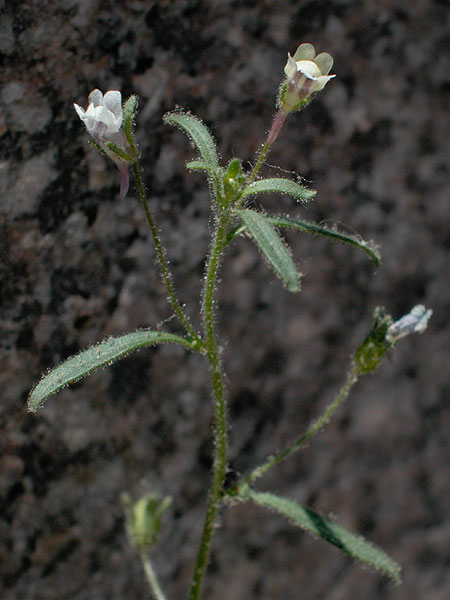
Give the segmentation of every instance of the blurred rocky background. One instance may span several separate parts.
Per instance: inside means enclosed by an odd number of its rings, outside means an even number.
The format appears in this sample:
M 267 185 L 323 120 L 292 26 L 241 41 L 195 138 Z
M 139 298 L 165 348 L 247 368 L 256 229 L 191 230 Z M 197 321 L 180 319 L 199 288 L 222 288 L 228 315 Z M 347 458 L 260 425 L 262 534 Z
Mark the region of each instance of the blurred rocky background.
M 340 226 L 380 244 L 384 262 L 378 271 L 362 252 L 303 235 L 288 235 L 304 277 L 302 294 L 292 296 L 282 288 L 248 240 L 239 238 L 227 254 L 219 294 L 221 331 L 230 403 L 232 473 L 243 473 L 298 434 L 338 391 L 352 351 L 369 329 L 375 305 L 383 304 L 397 319 L 420 301 L 435 311 L 427 333 L 404 340 L 376 375 L 362 380 L 336 419 L 302 452 L 260 482 L 260 487 L 296 499 L 374 541 L 404 566 L 404 583 L 398 588 L 272 514 L 242 506 L 224 511 L 214 544 L 204 597 L 210 600 L 380 600 L 442 600 L 450 595 L 448 497 L 449 366 L 449 229 L 448 176 L 449 10 L 446 0 L 328 0 L 228 1 L 4 0 L 0 2 L 0 220 L 1 353 L 0 358 L 0 596 L 8 600 L 134 600 L 150 597 L 141 567 L 125 536 L 120 494 L 126 490 L 135 497 L 154 489 L 174 497 L 153 561 L 170 600 L 185 598 L 203 517 L 212 451 L 209 373 L 202 359 L 173 346 L 142 351 L 50 399 L 37 416 L 26 413 L 26 396 L 42 372 L 78 350 L 110 335 L 159 324 L 170 316 L 142 211 L 133 191 L 121 202 L 116 168 L 88 146 L 86 130 L 73 110 L 73 101 L 87 107 L 87 94 L 96 87 L 140 95 L 136 133 L 145 166 L 145 181 L 181 296 L 195 325 L 201 322 L 196 304 L 201 289 L 210 215 L 208 191 L 201 175 L 185 174 L 184 162 L 195 155 L 184 135 L 161 124 L 163 113 L 179 105 L 202 117 L 217 138 L 221 156 L 253 160 L 273 117 L 275 97 L 288 52 L 305 40 L 334 55 L 336 77 L 303 114 L 292 115 L 268 158 L 263 173 L 274 176 L 298 172 L 319 194 L 307 208 L 277 196 L 260 199 L 265 209 Z M 177 332 L 175 321 L 166 321 L 165 328 Z

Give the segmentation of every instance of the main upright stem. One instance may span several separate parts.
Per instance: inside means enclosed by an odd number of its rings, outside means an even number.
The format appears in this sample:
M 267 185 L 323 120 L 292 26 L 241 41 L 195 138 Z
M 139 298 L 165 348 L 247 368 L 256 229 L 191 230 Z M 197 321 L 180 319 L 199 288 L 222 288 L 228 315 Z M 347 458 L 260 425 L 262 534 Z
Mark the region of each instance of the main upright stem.
M 204 328 L 207 355 L 210 362 L 215 413 L 215 451 L 212 481 L 204 526 L 195 565 L 189 600 L 199 600 L 202 584 L 209 558 L 212 537 L 223 491 L 227 466 L 227 420 L 224 381 L 220 355 L 216 341 L 214 323 L 214 297 L 217 275 L 220 264 L 221 254 L 223 250 L 228 218 L 228 214 L 222 214 L 219 219 L 213 244 L 208 263 L 206 281 L 203 296 L 203 306 Z

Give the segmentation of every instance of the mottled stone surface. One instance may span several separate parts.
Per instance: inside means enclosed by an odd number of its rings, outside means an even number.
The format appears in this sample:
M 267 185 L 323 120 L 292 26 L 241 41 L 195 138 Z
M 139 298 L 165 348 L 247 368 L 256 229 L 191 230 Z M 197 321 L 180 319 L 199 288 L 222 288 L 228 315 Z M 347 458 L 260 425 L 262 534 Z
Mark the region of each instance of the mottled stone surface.
M 135 496 L 155 488 L 175 498 L 153 560 L 170 599 L 185 598 L 200 532 L 212 450 L 210 438 L 212 419 L 208 370 L 201 358 L 171 347 L 141 351 L 51 399 L 35 417 L 25 411 L 26 394 L 42 372 L 83 347 L 109 335 L 159 323 L 170 316 L 143 215 L 133 191 L 121 202 L 115 166 L 94 153 L 71 103 L 86 105 L 87 94 L 96 87 L 140 95 L 137 131 L 150 198 L 182 298 L 195 324 L 201 322 L 195 302 L 200 292 L 208 242 L 209 200 L 202 176 L 185 174 L 184 164 L 194 153 L 183 135 L 161 124 L 164 112 L 180 105 L 203 118 L 217 138 L 222 156 L 252 160 L 269 126 L 286 53 L 305 40 L 334 55 L 336 78 L 305 112 L 290 118 L 263 170 L 268 176 L 296 171 L 318 190 L 317 199 L 305 209 L 287 198 L 263 197 L 264 209 L 343 226 L 381 244 L 384 262 L 378 271 L 357 251 L 305 236 L 288 235 L 304 277 L 302 294 L 291 297 L 273 277 L 248 239 L 236 240 L 221 274 L 219 327 L 224 350 L 231 419 L 231 468 L 242 473 L 297 435 L 334 395 L 347 369 L 348 358 L 369 327 L 374 306 L 383 303 L 396 318 L 421 301 L 435 310 L 427 333 L 405 340 L 377 375 L 361 382 L 347 405 L 305 451 L 262 480 L 260 486 L 299 500 L 379 544 L 404 566 L 404 584 L 396 589 L 379 575 L 352 563 L 336 550 L 301 533 L 276 516 L 244 505 L 223 512 L 204 592 L 207 599 L 364 600 L 440 600 L 449 596 L 448 551 L 448 356 L 449 143 L 448 128 L 448 7 L 446 1 L 229 1 L 59 0 L 47 2 L 7 0 L 0 3 L 0 210 L 1 228 L 0 299 L 1 303 L 0 406 L 0 596 L 8 600 L 135 600 L 149 597 L 141 567 L 124 534 L 120 495 L 125 489 Z M 177 332 L 174 320 L 164 326 Z

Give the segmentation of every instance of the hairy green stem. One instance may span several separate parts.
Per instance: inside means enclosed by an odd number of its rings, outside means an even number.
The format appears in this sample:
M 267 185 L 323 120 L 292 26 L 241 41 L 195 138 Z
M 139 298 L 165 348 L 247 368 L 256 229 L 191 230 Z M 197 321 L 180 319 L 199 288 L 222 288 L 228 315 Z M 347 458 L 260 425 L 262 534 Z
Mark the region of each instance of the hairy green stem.
M 256 163 L 246 183 L 247 186 L 251 184 L 255 179 L 258 173 L 260 168 L 266 157 L 270 148 L 270 144 L 267 138 L 260 152 Z
M 215 413 L 215 453 L 213 467 L 212 482 L 208 500 L 207 510 L 201 539 L 195 563 L 192 584 L 188 600 L 199 600 L 204 576 L 209 559 L 211 542 L 224 488 L 225 477 L 227 469 L 227 418 L 223 371 L 222 370 L 221 359 L 216 340 L 214 321 L 214 299 L 218 269 L 219 269 L 221 256 L 225 243 L 225 236 L 229 219 L 227 214 L 223 214 L 219 219 L 211 252 L 209 257 L 206 280 L 203 295 L 203 316 L 207 355 L 210 363 L 213 388 L 213 394 Z
M 168 292 L 170 302 L 176 314 L 190 336 L 192 336 L 200 347 L 205 347 L 204 342 L 191 326 L 180 305 L 177 298 L 173 287 L 172 280 L 163 251 L 162 246 L 156 226 L 150 211 L 138 163 L 133 162 L 133 169 L 138 190 L 138 194 L 142 204 L 152 235 L 160 267 L 162 277 Z
M 242 194 L 243 189 L 252 183 L 255 179 L 264 160 L 268 153 L 270 149 L 270 145 L 267 138 L 258 156 L 257 161 L 251 172 L 248 176 L 244 186 L 243 186 L 234 203 L 233 207 L 235 210 L 241 207 L 244 201 Z
M 358 379 L 359 371 L 355 364 L 348 373 L 345 381 L 334 401 L 330 403 L 320 417 L 313 421 L 305 433 L 290 446 L 283 451 L 276 455 L 271 457 L 264 463 L 255 469 L 240 482 L 244 485 L 251 483 L 264 474 L 270 469 L 278 464 L 297 451 L 309 441 L 327 422 L 333 414 L 347 398 L 351 389 Z
M 150 561 L 146 553 L 141 553 L 141 559 L 147 579 L 155 600 L 167 600 L 159 584 L 157 576 Z

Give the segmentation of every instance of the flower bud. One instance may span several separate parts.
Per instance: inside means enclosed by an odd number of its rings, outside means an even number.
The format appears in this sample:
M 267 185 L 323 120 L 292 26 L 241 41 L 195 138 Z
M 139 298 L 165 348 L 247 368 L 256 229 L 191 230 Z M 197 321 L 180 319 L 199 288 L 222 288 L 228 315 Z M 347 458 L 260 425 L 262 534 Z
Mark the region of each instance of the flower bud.
M 323 89 L 329 80 L 336 76 L 328 74 L 333 64 L 333 59 L 330 54 L 324 52 L 316 55 L 315 49 L 313 45 L 309 43 L 303 43 L 297 49 L 293 57 L 289 53 L 287 62 L 284 69 L 286 75 L 286 79 L 281 88 L 279 100 L 280 108 L 287 112 L 295 111 L 301 108 L 308 102 L 311 95 Z
M 172 501 L 170 497 L 162 498 L 158 492 L 154 492 L 144 496 L 134 504 L 128 494 L 123 494 L 122 499 L 125 509 L 128 535 L 134 546 L 141 552 L 148 552 L 155 543 L 159 534 L 161 517 L 170 505 Z
M 223 177 L 225 197 L 228 202 L 236 198 L 236 195 L 239 189 L 245 181 L 246 177 L 244 171 L 243 173 L 241 162 L 237 158 L 232 159 L 228 165 Z

